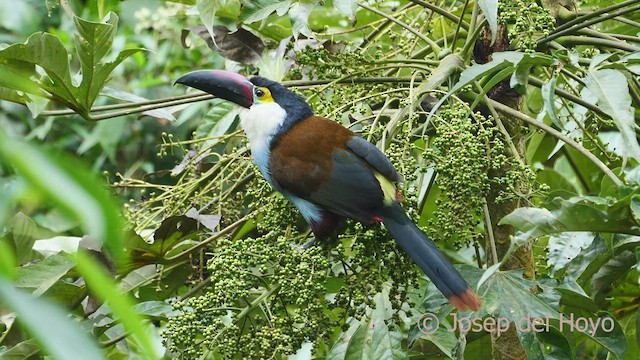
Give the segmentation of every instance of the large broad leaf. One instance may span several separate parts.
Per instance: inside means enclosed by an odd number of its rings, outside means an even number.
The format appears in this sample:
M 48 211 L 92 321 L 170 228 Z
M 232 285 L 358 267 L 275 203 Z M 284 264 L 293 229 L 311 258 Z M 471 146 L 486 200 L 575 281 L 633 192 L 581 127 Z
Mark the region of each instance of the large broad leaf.
M 595 273 L 591 279 L 591 293 L 596 303 L 603 304 L 605 298 L 612 289 L 615 283 L 621 279 L 625 279 L 629 271 L 633 269 L 637 262 L 636 255 L 633 251 L 627 250 L 618 253 L 613 256 Z
M 547 258 L 547 264 L 552 267 L 550 269 L 552 275 L 561 269 L 565 268 L 570 261 L 577 257 L 581 250 L 588 248 L 595 238 L 595 234 L 587 232 L 566 232 L 555 236 L 551 236 L 548 243 L 549 251 Z
M 220 24 L 221 18 L 226 17 L 230 18 L 233 20 L 230 25 L 234 26 L 240 14 L 241 2 L 240 0 L 196 0 L 196 4 L 200 18 L 206 29 L 214 36 L 213 26 Z M 230 30 L 236 30 L 235 27 Z
M 352 21 L 355 19 L 355 14 L 358 7 L 357 2 L 356 0 L 334 0 L 333 3 L 334 7 L 339 11 L 346 16 Z
M 33 339 L 29 339 L 18 344 L 14 346 L 7 351 L 0 353 L 0 360 L 21 360 L 35 358 L 41 349 Z
M 4 279 L 0 277 L 0 300 L 4 305 L 17 314 L 18 320 L 22 325 L 36 340 L 48 354 L 57 359 L 76 360 L 99 360 L 104 359 L 104 355 L 92 338 L 91 340 L 82 328 L 72 320 L 68 318 L 67 312 L 50 302 L 23 292 L 16 289 Z
M 617 70 L 611 69 L 593 70 L 592 68 L 585 79 L 585 85 L 598 99 L 597 105 L 614 120 L 622 136 L 623 140 L 624 150 L 623 154 L 624 158 L 630 157 L 640 162 L 640 146 L 636 137 L 635 129 L 634 110 L 631 104 L 632 100 L 629 91 L 627 80 L 623 73 Z
M 52 202 L 68 215 L 82 224 L 83 229 L 88 235 L 104 244 L 110 251 L 115 260 L 119 260 L 123 243 L 121 231 L 122 223 L 118 206 L 115 201 L 106 190 L 103 183 L 99 180 L 85 167 L 76 160 L 61 156 L 55 156 L 27 143 L 20 142 L 9 138 L 0 130 L 0 160 L 10 166 L 14 167 L 28 183 L 31 191 L 41 195 Z
M 482 289 L 481 295 L 484 301 L 483 308 L 489 314 L 497 318 L 504 317 L 512 321 L 525 351 L 530 359 L 565 359 L 567 354 L 575 354 L 562 332 L 581 332 L 604 347 L 620 360 L 626 348 L 626 340 L 620 324 L 609 314 L 593 314 L 578 320 L 578 316 L 572 313 L 560 313 L 546 302 L 531 293 L 531 289 L 536 287 L 534 282 L 522 279 L 518 272 L 506 272 L 498 271 L 485 282 L 487 287 Z
M 16 287 L 33 289 L 34 295 L 40 295 L 56 284 L 62 278 L 75 266 L 74 262 L 67 254 L 61 253 L 50 257 L 41 261 L 21 267 L 16 270 L 16 279 L 14 283 Z
M 542 208 L 519 208 L 515 210 L 500 221 L 501 225 L 505 224 L 512 225 L 524 233 L 519 237 L 530 238 L 559 233 L 567 231 L 577 231 L 619 233 L 640 235 L 640 228 L 637 221 L 632 216 L 630 205 L 635 195 L 629 195 L 621 199 L 616 199 L 612 197 L 579 196 L 568 199 L 556 198 L 553 202 L 558 208 L 552 211 Z
M 30 36 L 25 43 L 12 45 L 0 51 L 0 87 L 50 98 L 68 107 L 88 119 L 91 106 L 113 70 L 124 60 L 142 49 L 126 49 L 119 53 L 112 62 L 101 62 L 110 49 L 115 34 L 118 17 L 113 13 L 108 13 L 106 22 L 91 22 L 75 17 L 75 23 L 77 31 L 75 38 L 77 53 L 81 64 L 82 80 L 78 88 L 73 84 L 69 61 L 69 55 L 59 38 L 51 34 L 38 32 Z M 13 101 L 17 100 L 14 93 L 2 92 L 3 96 Z M 43 76 L 37 71 L 37 67 L 42 68 L 47 76 Z
M 241 20 L 246 23 L 251 23 L 264 20 L 273 13 L 276 12 L 278 16 L 284 16 L 292 4 L 292 0 L 256 0 L 258 1 L 245 2 L 241 16 Z
M 327 359 L 372 359 L 408 359 L 408 354 L 402 349 L 402 334 L 396 331 L 390 330 L 385 321 L 389 319 L 392 315 L 391 306 L 388 299 L 388 292 L 377 293 L 374 298 L 377 307 L 372 312 L 369 320 L 356 322 L 337 342 L 327 355 Z
M 35 95 L 43 95 L 42 89 L 51 94 L 53 98 L 74 109 L 78 106 L 74 95 L 75 91 L 71 78 L 67 51 L 61 41 L 51 34 L 38 32 L 30 36 L 24 44 L 14 44 L 0 51 L 0 86 L 16 90 L 29 92 Z M 48 77 L 48 81 L 44 80 L 35 83 L 32 78 L 40 78 L 36 70 L 36 65 L 42 68 Z
M 556 76 L 553 76 L 548 82 L 542 85 L 541 90 L 542 95 L 544 102 L 544 108 L 546 112 L 549 116 L 553 123 L 560 129 L 564 128 L 564 125 L 560 121 L 557 115 L 556 110 L 556 104 L 555 93 L 557 78 Z
M 489 277 L 481 291 L 480 296 L 484 299 L 483 309 L 489 314 L 497 319 L 505 318 L 513 324 L 509 326 L 515 326 L 518 336 L 529 359 L 544 359 L 548 339 L 537 337 L 531 326 L 540 319 L 549 327 L 549 332 L 552 327 L 549 319 L 557 319 L 561 316 L 557 310 L 531 293 L 535 284 L 530 281 L 523 279 L 520 272 L 507 272 L 497 271 Z M 555 352 L 572 353 L 567 341 L 554 342 Z
M 452 86 L 451 90 L 433 107 L 427 119 L 427 123 L 436 111 L 450 96 L 466 86 L 482 79 L 484 76 L 497 73 L 502 72 L 500 77 L 504 78 L 510 73 L 514 73 L 517 69 L 520 74 L 525 74 L 532 66 L 539 65 L 544 65 L 548 66 L 556 62 L 552 57 L 544 54 L 538 53 L 529 54 L 520 52 L 508 51 L 506 52 L 497 52 L 493 54 L 492 61 L 484 64 L 476 64 L 464 70 L 460 75 L 458 82 Z M 525 81 L 516 77 L 511 83 L 520 83 Z M 504 70 L 509 68 L 511 71 Z
M 168 217 L 163 221 L 155 232 L 152 242 L 147 241 L 137 234 L 131 233 L 127 240 L 125 248 L 126 260 L 118 268 L 119 273 L 127 273 L 135 269 L 151 264 L 166 264 L 170 263 L 169 258 L 176 255 L 181 251 L 191 246 L 187 240 L 193 239 L 194 235 L 199 229 L 206 228 L 212 231 L 216 228 L 222 216 L 217 215 L 210 215 L 200 214 L 194 209 L 190 209 L 185 215 Z
M 104 63 L 101 60 L 110 50 L 117 28 L 118 17 L 115 13 L 111 12 L 107 16 L 105 22 L 92 22 L 76 17 L 74 19 L 77 31 L 75 35 L 77 53 L 80 60 L 82 72 L 82 81 L 78 89 L 78 94 L 81 106 L 87 116 L 89 110 L 106 82 L 108 77 L 115 68 L 118 65 L 128 57 L 143 49 L 127 49 L 122 51 L 113 61 Z
M 498 0 L 479 0 L 478 4 L 484 16 L 487 21 L 492 34 L 492 38 L 491 45 L 494 43 L 497 35 L 497 29 L 498 23 L 497 19 L 498 7 Z
M 294 38 L 297 39 L 301 33 L 308 38 L 313 38 L 314 36 L 313 32 L 310 30 L 308 22 L 309 22 L 309 17 L 316 4 L 319 1 L 300 1 L 291 6 L 289 13 L 292 25 L 292 30 Z
M 32 219 L 20 212 L 12 218 L 10 223 L 11 233 L 14 244 L 18 262 L 22 264 L 32 260 L 32 248 L 36 240 L 38 233 L 38 228 Z

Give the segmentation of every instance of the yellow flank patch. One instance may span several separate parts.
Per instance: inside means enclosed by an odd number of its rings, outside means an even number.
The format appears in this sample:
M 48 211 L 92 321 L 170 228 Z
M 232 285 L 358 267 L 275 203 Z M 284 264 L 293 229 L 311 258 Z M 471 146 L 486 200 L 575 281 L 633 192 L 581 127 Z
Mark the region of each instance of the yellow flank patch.
M 389 205 L 396 201 L 396 188 L 394 183 L 385 177 L 381 174 L 375 171 L 375 177 L 379 182 L 384 195 L 384 204 Z

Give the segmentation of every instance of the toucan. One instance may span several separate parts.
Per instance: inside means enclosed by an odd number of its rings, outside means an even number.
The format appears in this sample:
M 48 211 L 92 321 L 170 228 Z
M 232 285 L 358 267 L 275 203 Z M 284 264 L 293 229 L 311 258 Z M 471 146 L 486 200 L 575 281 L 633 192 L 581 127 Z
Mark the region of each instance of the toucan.
M 306 100 L 279 83 L 260 76 L 248 78 L 239 74 L 222 70 L 197 70 L 178 78 L 177 83 L 198 89 L 241 106 L 240 124 L 246 134 L 254 161 L 261 173 L 271 186 L 295 205 L 309 225 L 316 239 L 325 238 L 333 234 L 344 218 L 351 218 L 367 225 L 382 222 L 398 244 L 413 260 L 450 302 L 459 310 L 477 310 L 482 302 L 459 273 L 431 240 L 408 217 L 402 207 L 396 183 L 404 181 L 390 161 L 377 147 L 336 122 L 316 115 Z

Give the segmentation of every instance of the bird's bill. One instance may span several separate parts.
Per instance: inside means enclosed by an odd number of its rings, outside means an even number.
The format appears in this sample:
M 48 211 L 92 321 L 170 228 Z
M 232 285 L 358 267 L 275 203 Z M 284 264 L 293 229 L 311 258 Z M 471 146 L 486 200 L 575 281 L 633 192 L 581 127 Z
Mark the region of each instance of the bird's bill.
M 188 73 L 177 79 L 175 83 L 186 85 L 203 91 L 220 98 L 231 101 L 248 109 L 253 103 L 253 89 L 254 85 L 245 77 L 239 74 L 222 70 L 199 70 Z

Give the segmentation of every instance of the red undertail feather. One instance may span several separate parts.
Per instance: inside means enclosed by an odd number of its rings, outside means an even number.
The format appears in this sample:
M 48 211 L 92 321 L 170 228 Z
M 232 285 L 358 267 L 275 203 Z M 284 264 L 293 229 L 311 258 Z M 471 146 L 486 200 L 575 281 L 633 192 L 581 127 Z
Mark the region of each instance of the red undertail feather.
M 459 295 L 452 295 L 447 298 L 459 311 L 464 311 L 470 309 L 473 311 L 477 311 L 481 305 L 482 301 L 474 292 L 470 287 L 465 292 Z

